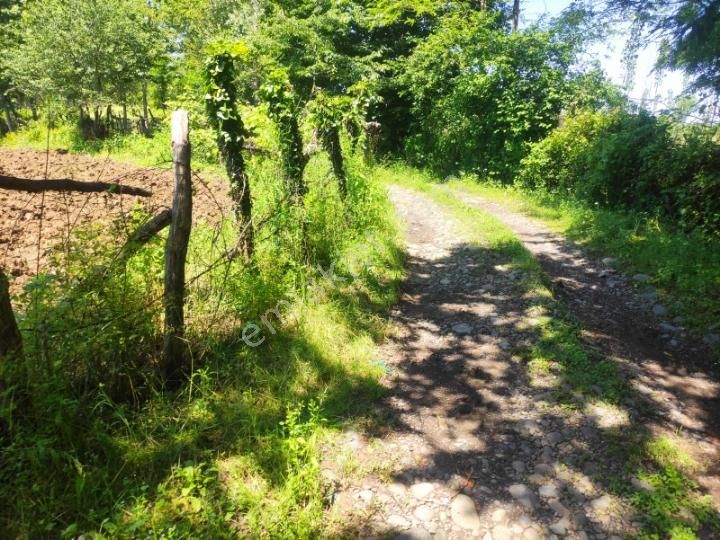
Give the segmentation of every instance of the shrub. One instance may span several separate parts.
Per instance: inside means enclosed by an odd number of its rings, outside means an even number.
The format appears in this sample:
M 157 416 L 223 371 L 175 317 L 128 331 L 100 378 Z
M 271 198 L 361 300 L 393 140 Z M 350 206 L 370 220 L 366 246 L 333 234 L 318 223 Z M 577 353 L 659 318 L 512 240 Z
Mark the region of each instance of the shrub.
M 606 112 L 586 112 L 569 119 L 542 141 L 533 144 L 530 153 L 522 160 L 517 183 L 525 188 L 570 196 L 599 206 L 625 208 L 662 216 L 688 229 L 698 228 L 708 235 L 720 234 L 720 145 L 713 140 L 711 129 L 701 126 L 680 125 L 665 117 L 657 117 L 643 111 L 636 113 L 620 110 Z

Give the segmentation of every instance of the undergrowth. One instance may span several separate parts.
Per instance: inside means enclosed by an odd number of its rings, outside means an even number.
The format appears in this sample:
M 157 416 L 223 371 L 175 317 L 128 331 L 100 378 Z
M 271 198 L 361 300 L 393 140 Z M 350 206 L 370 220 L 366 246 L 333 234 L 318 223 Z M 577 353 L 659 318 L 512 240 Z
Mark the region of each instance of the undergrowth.
M 213 264 L 235 241 L 232 222 L 194 227 L 188 261 L 187 333 L 194 371 L 180 390 L 163 389 L 152 376 L 162 345 L 161 307 L 163 238 L 156 239 L 106 280 L 85 291 L 79 285 L 109 263 L 119 243 L 110 231 L 81 230 L 73 242 L 55 254 L 55 270 L 30 283 L 16 303 L 25 344 L 24 359 L 3 365 L 2 378 L 21 399 L 13 403 L 12 441 L 0 455 L 0 537 L 194 538 L 264 537 L 269 538 L 307 538 L 322 535 L 326 493 L 319 471 L 319 445 L 350 421 L 365 417 L 382 391 L 378 382 L 384 371 L 376 363 L 376 343 L 386 335 L 385 313 L 394 300 L 402 263 L 389 202 L 357 158 L 349 159 L 348 201 L 342 204 L 326 158 L 317 155 L 306 169 L 310 190 L 304 209 L 281 204 L 284 188 L 275 162 L 255 157 L 250 164 L 258 216 L 269 218 L 260 230 L 253 265 L 237 260 L 213 268 Z M 251 322 L 261 325 L 263 342 L 255 348 L 242 340 L 243 327 Z M 301 242 L 300 220 L 304 220 L 305 244 Z

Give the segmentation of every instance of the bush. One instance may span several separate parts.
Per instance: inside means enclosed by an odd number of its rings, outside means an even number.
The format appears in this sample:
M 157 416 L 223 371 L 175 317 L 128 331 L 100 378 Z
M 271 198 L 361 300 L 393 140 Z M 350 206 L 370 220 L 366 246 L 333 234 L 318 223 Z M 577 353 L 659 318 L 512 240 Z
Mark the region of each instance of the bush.
M 528 156 L 522 160 L 517 183 L 525 188 L 573 197 L 599 206 L 632 209 L 673 220 L 688 230 L 697 228 L 710 235 L 720 234 L 720 146 L 713 139 L 713 132 L 708 127 L 680 125 L 665 117 L 657 117 L 645 112 L 634 113 L 622 110 L 607 112 L 586 112 L 569 119 L 542 141 L 534 144 Z

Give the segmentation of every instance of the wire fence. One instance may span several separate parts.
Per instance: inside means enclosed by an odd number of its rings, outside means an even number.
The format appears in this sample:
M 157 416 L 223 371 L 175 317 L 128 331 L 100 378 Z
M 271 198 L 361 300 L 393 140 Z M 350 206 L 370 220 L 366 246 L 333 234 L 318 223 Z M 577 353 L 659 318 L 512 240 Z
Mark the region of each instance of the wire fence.
M 148 197 L 115 193 L 79 193 L 66 191 L 31 193 L 16 191 L 0 191 L 0 205 L 7 210 L 0 220 L 0 236 L 3 240 L 1 267 L 11 275 L 11 286 L 20 316 L 19 324 L 22 331 L 35 342 L 36 350 L 49 340 L 60 339 L 67 343 L 75 338 L 102 341 L 107 328 L 151 321 L 158 332 L 166 292 L 162 287 L 163 264 L 158 258 L 162 241 L 141 242 L 128 253 L 128 244 L 137 232 L 148 226 L 172 205 L 174 180 L 171 166 L 133 167 L 114 163 L 109 155 L 100 159 L 52 151 L 48 144 L 45 151 L 3 151 L 0 173 L 47 180 L 59 176 L 91 182 L 105 182 L 148 189 L 153 193 Z M 278 234 L 280 224 L 276 218 L 288 207 L 289 193 L 238 231 L 226 181 L 193 172 L 193 231 L 203 239 L 196 249 L 191 249 L 185 288 L 189 295 L 206 301 L 192 301 L 193 308 L 203 303 L 202 314 L 188 313 L 190 326 L 200 317 L 204 325 L 232 327 L 225 304 L 233 271 L 237 271 L 243 239 L 251 226 L 259 243 Z M 132 281 L 141 277 L 153 284 L 134 288 L 145 295 L 141 298 L 111 298 L 111 309 L 97 309 L 107 289 L 132 290 Z M 149 251 L 155 258 L 138 273 L 129 260 L 133 257 L 141 258 Z

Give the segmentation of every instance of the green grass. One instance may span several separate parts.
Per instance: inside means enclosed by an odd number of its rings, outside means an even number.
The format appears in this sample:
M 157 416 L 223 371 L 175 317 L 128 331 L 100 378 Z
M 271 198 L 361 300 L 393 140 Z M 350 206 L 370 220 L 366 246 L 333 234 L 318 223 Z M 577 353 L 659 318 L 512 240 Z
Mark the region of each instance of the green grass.
M 555 231 L 563 233 L 569 238 L 587 246 L 593 254 L 617 258 L 621 269 L 631 276 L 637 273 L 646 273 L 652 277 L 651 283 L 657 290 L 662 301 L 670 310 L 671 316 L 681 316 L 684 324 L 702 334 L 720 331 L 720 241 L 697 234 L 682 232 L 650 215 L 589 207 L 569 199 L 540 193 L 530 193 L 511 187 L 502 187 L 478 182 L 474 177 L 460 180 L 452 180 L 447 184 L 453 189 L 478 195 L 499 203 L 511 210 L 539 218 Z
M 60 121 L 55 122 L 48 134 L 48 122 L 45 118 L 35 121 L 30 121 L 22 130 L 5 134 L 0 139 L 0 148 L 27 148 L 43 151 L 49 146 L 50 150 L 63 149 L 72 153 L 103 157 L 109 157 L 113 160 L 143 167 L 160 166 L 167 166 L 172 160 L 169 132 L 169 118 L 162 118 L 157 120 L 147 135 L 135 131 L 127 133 L 117 132 L 104 139 L 88 140 L 84 139 L 77 125 Z M 215 137 L 213 131 L 201 125 L 193 125 L 191 131 L 191 140 L 193 147 L 193 170 L 222 174 L 222 168 L 218 163 Z
M 514 350 L 514 354 L 526 362 L 531 381 L 535 376 L 552 382 L 554 397 L 561 407 L 577 408 L 580 393 L 585 405 L 613 411 L 622 419 L 631 421 L 627 409 L 634 401 L 634 393 L 617 365 L 611 360 L 586 347 L 580 338 L 581 326 L 571 319 L 561 304 L 553 298 L 539 265 L 507 226 L 490 215 L 464 203 L 451 191 L 444 188 L 431 176 L 405 166 L 393 166 L 378 170 L 376 174 L 386 183 L 396 184 L 422 192 L 441 205 L 458 220 L 465 234 L 480 245 L 489 247 L 510 261 L 510 267 L 522 272 L 521 286 L 524 294 L 534 304 L 527 311 L 534 321 L 532 325 L 537 334 L 537 342 L 528 350 Z M 655 540 L 670 538 L 677 540 L 698 538 L 697 532 L 703 527 L 720 533 L 720 522 L 709 498 L 702 495 L 692 476 L 702 469 L 668 437 L 653 436 L 638 424 L 609 428 L 608 433 L 616 453 L 614 458 L 625 462 L 625 475 L 610 482 L 609 488 L 634 506 L 642 517 L 643 529 L 638 538 Z M 454 185 L 456 189 L 467 189 L 487 195 L 516 209 L 527 209 L 528 199 L 523 195 L 501 196 L 505 192 L 494 188 L 470 187 Z M 627 478 L 635 476 L 652 486 L 653 492 L 634 488 Z M 547 218 L 555 211 L 538 205 L 535 213 Z M 569 215 L 559 211 L 552 221 L 559 227 Z
M 22 400 L 14 403 L 12 443 L 0 451 L 0 537 L 196 538 L 264 537 L 269 538 L 311 538 L 323 535 L 327 493 L 320 474 L 320 449 L 348 425 L 373 421 L 372 406 L 383 392 L 379 379 L 385 373 L 378 361 L 377 345 L 387 333 L 386 311 L 395 301 L 402 263 L 397 231 L 386 196 L 355 157 L 349 157 L 349 200 L 341 203 L 326 157 L 317 155 L 306 169 L 310 190 L 304 210 L 280 205 L 285 188 L 275 160 L 253 159 L 250 163 L 257 216 L 274 215 L 260 232 L 253 265 L 236 260 L 199 276 L 233 242 L 235 233 L 229 221 L 216 230 L 200 226 L 193 229 L 188 262 L 187 336 L 193 353 L 194 373 L 179 390 L 166 391 L 152 377 L 162 343 L 161 305 L 152 301 L 162 290 L 163 237 L 147 245 L 123 270 L 87 295 L 67 296 L 67 289 L 112 256 L 119 240 L 98 236 L 95 230 L 78 231 L 77 241 L 56 256 L 61 268 L 55 275 L 42 276 L 14 300 L 26 341 L 23 362 L 3 364 L 2 378 Z M 244 324 L 258 321 L 282 299 L 283 325 L 270 315 L 276 333 L 264 329 L 265 343 L 253 349 L 241 340 Z M 343 281 L 332 284 L 323 278 L 316 265 L 328 272 L 330 263 Z M 306 247 L 301 249 L 300 220 L 305 221 Z

